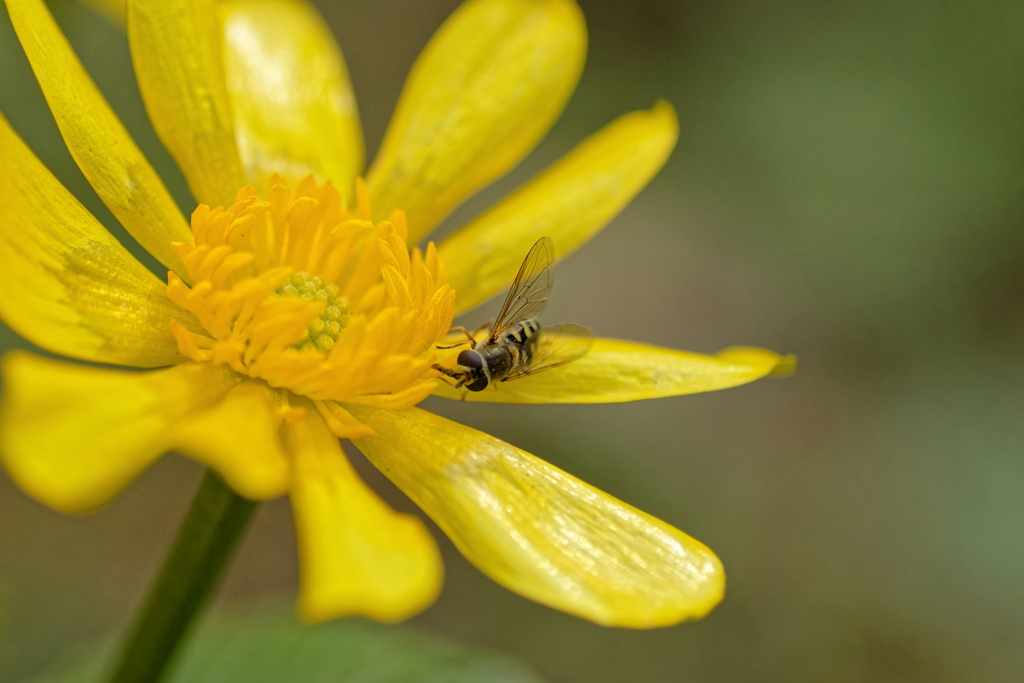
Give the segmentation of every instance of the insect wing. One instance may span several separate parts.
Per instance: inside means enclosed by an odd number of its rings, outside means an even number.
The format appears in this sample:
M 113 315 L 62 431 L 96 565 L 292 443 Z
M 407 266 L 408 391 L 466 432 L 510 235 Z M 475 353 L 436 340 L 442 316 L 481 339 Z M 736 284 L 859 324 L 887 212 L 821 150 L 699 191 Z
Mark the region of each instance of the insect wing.
M 503 330 L 512 325 L 523 320 L 539 317 L 546 307 L 554 281 L 554 249 L 552 240 L 548 237 L 543 237 L 536 242 L 527 255 L 514 281 L 502 308 L 491 329 L 490 337 L 492 341 L 498 338 Z
M 594 343 L 594 335 L 589 329 L 573 324 L 561 324 L 543 328 L 539 332 L 532 358 L 524 367 L 515 369 L 503 379 L 507 381 L 547 370 L 576 360 L 588 353 Z

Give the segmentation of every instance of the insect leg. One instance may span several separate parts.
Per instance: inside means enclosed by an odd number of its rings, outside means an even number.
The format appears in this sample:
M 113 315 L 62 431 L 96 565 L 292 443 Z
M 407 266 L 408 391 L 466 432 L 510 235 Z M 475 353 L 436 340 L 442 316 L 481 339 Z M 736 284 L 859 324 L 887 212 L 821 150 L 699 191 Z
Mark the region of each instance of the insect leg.
M 478 334 L 484 331 L 491 327 L 495 321 L 492 318 L 479 327 L 473 334 L 474 339 Z
M 477 343 L 473 335 L 463 326 L 450 328 L 449 333 L 456 331 L 460 331 L 467 337 L 467 341 L 448 346 L 434 346 L 438 349 L 449 349 L 458 347 L 468 343 L 475 350 Z
M 470 348 L 475 348 L 475 342 L 467 341 L 461 342 L 451 345 L 445 346 L 435 346 L 435 349 L 444 350 L 455 348 L 468 344 L 473 344 L 474 346 Z

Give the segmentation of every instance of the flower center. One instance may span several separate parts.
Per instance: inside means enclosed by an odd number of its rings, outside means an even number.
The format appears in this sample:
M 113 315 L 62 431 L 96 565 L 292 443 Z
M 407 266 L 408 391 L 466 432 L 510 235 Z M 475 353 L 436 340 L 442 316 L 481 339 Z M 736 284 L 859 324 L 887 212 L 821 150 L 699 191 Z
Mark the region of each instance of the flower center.
M 340 297 L 337 285 L 324 282 L 322 278 L 303 271 L 294 274 L 280 287 L 273 293 L 278 296 L 298 298 L 310 302 L 324 302 L 324 312 L 310 322 L 303 337 L 295 345 L 298 349 L 328 352 L 333 348 L 342 329 L 350 316 L 347 312 L 348 304 L 347 299 Z
M 228 365 L 237 372 L 313 399 L 325 414 L 338 415 L 336 401 L 402 408 L 424 399 L 436 385 L 430 367 L 434 359 L 434 345 L 450 328 L 454 307 L 454 293 L 445 282 L 443 270 L 433 243 L 423 251 L 407 248 L 405 216 L 396 210 L 387 221 L 372 224 L 364 186 L 360 183 L 356 208 L 351 212 L 331 184 L 318 185 L 308 177 L 293 190 L 277 175 L 269 182 L 268 201 L 259 201 L 251 186 L 240 190 L 232 207 L 211 209 L 201 204 L 191 216 L 195 244 L 175 244 L 190 283 L 169 272 L 167 294 L 174 303 L 196 316 L 197 326 L 172 325 L 180 352 L 194 361 Z M 326 409 L 320 402 L 333 402 Z

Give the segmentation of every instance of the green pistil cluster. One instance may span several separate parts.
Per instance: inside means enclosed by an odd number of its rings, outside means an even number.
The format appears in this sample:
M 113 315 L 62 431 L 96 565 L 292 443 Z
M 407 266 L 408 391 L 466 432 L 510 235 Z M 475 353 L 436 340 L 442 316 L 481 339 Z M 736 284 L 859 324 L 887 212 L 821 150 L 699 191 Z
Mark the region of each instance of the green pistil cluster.
M 347 300 L 339 295 L 338 287 L 333 284 L 325 284 L 321 277 L 304 272 L 296 272 L 275 293 L 280 296 L 300 298 L 311 302 L 322 301 L 326 304 L 324 312 L 310 323 L 303 337 L 295 346 L 302 350 L 330 351 L 336 342 L 340 332 L 344 327 L 349 317 L 347 310 Z

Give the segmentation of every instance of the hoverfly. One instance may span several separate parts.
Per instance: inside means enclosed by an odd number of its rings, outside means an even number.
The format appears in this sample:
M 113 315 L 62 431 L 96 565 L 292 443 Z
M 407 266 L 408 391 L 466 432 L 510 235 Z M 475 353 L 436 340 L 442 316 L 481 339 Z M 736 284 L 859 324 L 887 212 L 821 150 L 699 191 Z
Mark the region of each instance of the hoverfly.
M 524 261 L 485 342 L 479 343 L 465 327 L 452 328 L 463 332 L 469 340 L 443 349 L 469 344 L 470 348 L 459 353 L 455 370 L 434 363 L 432 368 L 457 381 L 454 387 L 478 392 L 499 381 L 508 381 L 553 368 L 578 359 L 590 350 L 594 340 L 592 331 L 574 324 L 561 324 L 542 328 L 539 318 L 546 307 L 554 281 L 554 251 L 552 239 L 543 237 L 534 244 Z

